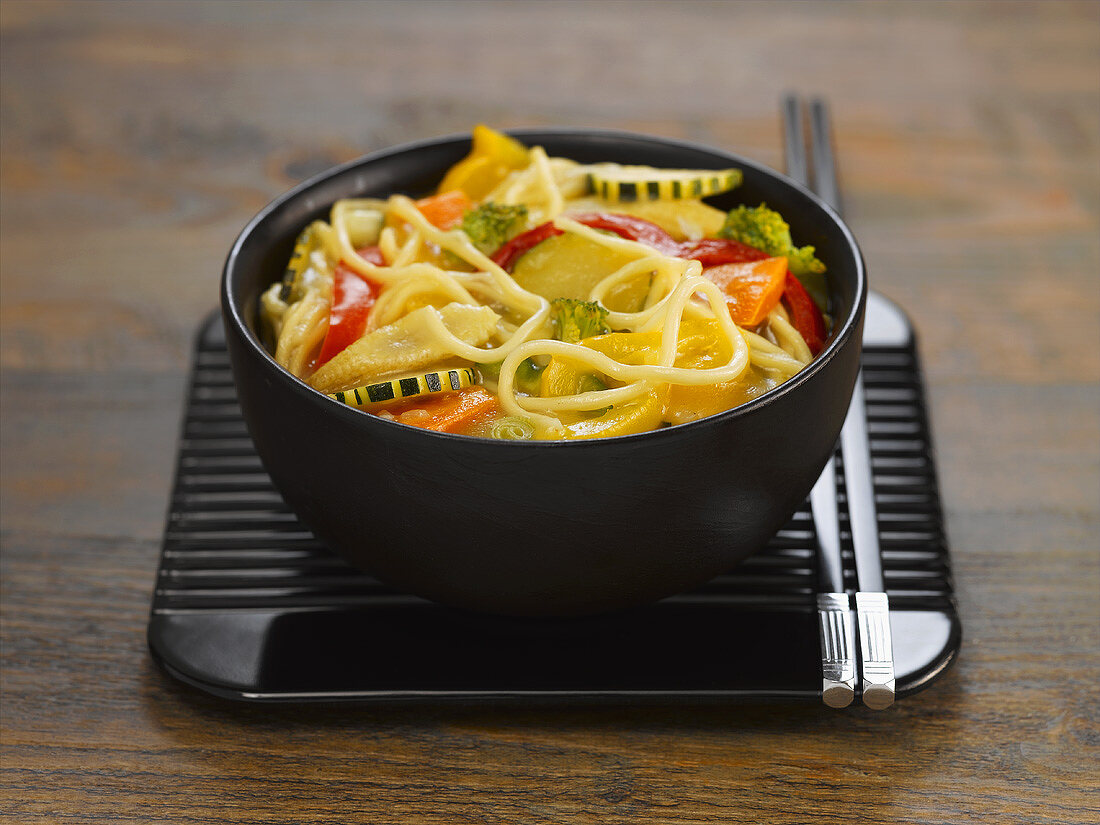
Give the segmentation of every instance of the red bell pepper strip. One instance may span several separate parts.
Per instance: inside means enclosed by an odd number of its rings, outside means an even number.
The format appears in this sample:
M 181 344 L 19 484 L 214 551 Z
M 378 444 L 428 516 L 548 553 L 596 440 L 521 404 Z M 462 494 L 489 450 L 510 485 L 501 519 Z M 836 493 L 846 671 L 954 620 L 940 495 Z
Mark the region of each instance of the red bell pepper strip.
M 664 254 L 678 257 L 681 245 L 658 225 L 640 218 L 616 213 L 588 213 L 569 216 L 579 223 L 595 229 L 613 232 L 623 238 L 645 244 Z
M 624 238 L 645 244 L 662 253 L 687 260 L 698 260 L 705 267 L 734 263 L 744 263 L 766 259 L 770 254 L 734 240 L 710 238 L 692 241 L 678 242 L 660 226 L 640 218 L 614 213 L 592 213 L 573 216 L 576 221 L 592 228 L 614 232 Z
M 672 237 L 657 225 L 639 218 L 615 213 L 587 213 L 569 216 L 577 222 L 595 229 L 610 231 L 628 240 L 641 242 L 669 255 L 676 255 L 679 245 Z M 551 223 L 547 222 L 515 237 L 502 246 L 492 257 L 495 263 L 509 272 L 521 255 L 548 238 L 564 234 Z
M 513 238 L 500 247 L 490 258 L 499 266 L 510 272 L 518 258 L 535 246 L 545 240 L 563 233 L 554 226 L 552 222 L 546 222 Z
M 816 356 L 824 347 L 826 332 L 824 317 L 816 304 L 798 278 L 787 271 L 782 300 L 788 311 L 792 325 L 801 334 L 812 354 Z
M 709 238 L 681 243 L 677 256 L 688 260 L 698 260 L 705 268 L 727 264 L 747 263 L 765 259 L 769 257 L 768 253 L 734 240 Z
M 377 266 L 386 266 L 386 261 L 379 246 L 370 246 L 356 250 L 360 257 L 364 258 L 368 262 Z
M 363 335 L 370 311 L 377 297 L 380 287 L 340 262 L 334 269 L 334 289 L 328 330 L 315 366 L 321 366 Z M 377 246 L 358 250 L 361 257 L 377 265 L 385 265 L 385 260 Z

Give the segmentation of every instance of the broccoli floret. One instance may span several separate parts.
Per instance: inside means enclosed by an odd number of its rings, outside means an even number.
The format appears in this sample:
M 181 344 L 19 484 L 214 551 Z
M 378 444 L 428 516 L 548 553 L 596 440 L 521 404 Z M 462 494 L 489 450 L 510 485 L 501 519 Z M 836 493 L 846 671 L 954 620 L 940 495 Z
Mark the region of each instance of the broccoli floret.
M 753 208 L 741 206 L 729 212 L 719 233 L 721 237 L 732 239 L 756 248 L 773 256 L 785 256 L 788 260 L 788 268 L 793 275 L 800 276 L 825 273 L 825 265 L 814 256 L 814 246 L 795 247 L 790 232 L 790 227 L 780 214 L 762 203 L 759 207 Z
M 492 202 L 487 202 L 465 213 L 461 227 L 478 249 L 488 255 L 500 248 L 509 238 L 514 231 L 522 226 L 527 216 L 527 208 L 523 204 L 511 205 L 499 205 Z
M 575 343 L 587 337 L 609 333 L 611 328 L 607 325 L 608 310 L 598 303 L 569 298 L 556 298 L 551 303 L 551 316 L 555 329 L 555 335 L 558 340 L 569 343 Z

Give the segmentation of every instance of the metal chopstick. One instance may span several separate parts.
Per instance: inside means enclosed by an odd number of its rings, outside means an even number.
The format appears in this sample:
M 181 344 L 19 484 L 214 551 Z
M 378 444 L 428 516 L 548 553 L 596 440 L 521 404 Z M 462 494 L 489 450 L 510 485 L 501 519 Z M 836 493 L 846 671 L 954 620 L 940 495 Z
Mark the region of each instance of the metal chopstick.
M 811 493 L 810 499 L 817 543 L 816 551 L 818 578 L 817 606 L 820 648 L 822 660 L 822 699 L 827 706 L 838 708 L 846 707 L 853 701 L 856 681 L 855 662 L 855 633 L 849 598 L 844 586 L 834 458 L 830 458 Z M 783 108 L 787 175 L 804 186 L 809 182 L 805 135 L 800 100 L 792 95 L 785 98 Z
M 840 438 L 847 502 L 858 585 L 856 608 L 858 623 L 862 698 L 865 705 L 874 709 L 883 709 L 892 704 L 895 697 L 895 680 L 888 596 L 885 591 L 877 518 L 862 376 L 860 371 Z M 840 204 L 833 153 L 828 110 L 824 101 L 818 98 L 810 102 L 811 145 L 816 191 L 823 200 L 839 212 Z

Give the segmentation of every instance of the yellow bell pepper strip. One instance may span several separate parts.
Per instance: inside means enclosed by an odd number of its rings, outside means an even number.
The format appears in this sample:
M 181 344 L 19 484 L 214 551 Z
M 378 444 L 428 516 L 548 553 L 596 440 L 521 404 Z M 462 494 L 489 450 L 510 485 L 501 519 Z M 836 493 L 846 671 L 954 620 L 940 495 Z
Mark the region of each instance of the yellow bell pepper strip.
M 733 381 L 700 386 L 661 385 L 633 401 L 596 416 L 590 412 L 573 414 L 577 420 L 564 420 L 566 438 L 588 438 L 630 434 L 656 428 L 663 422 L 681 423 L 728 409 L 766 389 L 759 376 L 754 373 Z M 706 369 L 720 366 L 729 360 L 729 344 L 722 338 L 716 321 L 708 319 L 684 319 L 680 331 L 674 365 L 681 368 Z M 632 365 L 657 364 L 661 345 L 661 331 L 611 333 L 583 339 L 580 344 L 622 363 Z M 540 389 L 541 397 L 573 395 L 594 389 L 590 380 L 599 377 L 584 371 L 580 363 L 554 356 L 543 372 Z
M 596 383 L 591 379 L 597 379 L 593 373 L 580 371 L 575 364 L 559 357 L 553 357 L 545 368 L 541 371 L 538 387 L 538 394 L 542 397 L 559 397 L 579 394 L 586 391 L 607 388 L 602 382 Z
M 709 267 L 703 270 L 704 277 L 716 284 L 724 292 L 732 320 L 742 327 L 753 327 L 763 322 L 779 302 L 783 294 L 787 271 L 787 262 L 785 257 L 772 257 L 760 261 L 741 263 L 730 263 Z
M 460 189 L 475 202 L 483 200 L 509 173 L 526 167 L 530 161 L 528 149 L 518 140 L 479 123 L 473 130 L 471 153 L 448 170 L 436 191 L 443 193 Z
M 766 391 L 770 386 L 758 370 L 750 366 L 742 376 L 732 381 L 694 386 L 670 384 L 660 420 L 674 424 L 686 423 L 738 406 Z M 729 346 L 720 333 L 717 321 L 708 319 L 685 319 L 681 327 L 674 365 L 681 368 L 704 369 L 717 367 L 727 362 L 730 356 Z M 583 344 L 623 363 L 638 364 L 656 364 L 662 336 L 659 331 L 643 333 L 616 333 L 587 339 Z M 555 358 L 547 368 L 548 373 L 555 365 Z M 567 378 L 560 374 L 558 380 L 564 384 Z
M 648 391 L 638 398 L 620 406 L 564 414 L 565 438 L 574 439 L 605 437 L 638 433 L 657 428 L 661 423 L 668 392 L 667 384 Z M 583 339 L 580 344 L 623 363 L 638 365 L 656 363 L 661 340 L 660 331 L 645 333 L 610 333 Z M 578 363 L 566 358 L 554 356 L 542 373 L 539 394 L 543 397 L 567 396 L 607 388 L 599 376 L 583 369 Z
M 664 419 L 672 424 L 681 424 L 693 421 L 737 407 L 759 396 L 771 386 L 758 368 L 750 366 L 740 378 L 732 381 L 695 386 L 673 385 L 670 389 L 669 399 L 664 412 Z
M 663 421 L 664 410 L 669 391 L 668 385 L 660 385 L 649 390 L 637 399 L 618 407 L 614 407 L 599 417 L 585 419 L 565 425 L 566 439 L 577 439 L 601 438 L 645 432 L 659 428 Z
M 583 346 L 596 351 L 618 362 L 629 365 L 654 365 L 658 363 L 662 334 L 659 329 L 648 332 L 615 332 L 585 339 L 580 342 Z M 681 340 L 685 334 L 689 320 L 681 325 Z

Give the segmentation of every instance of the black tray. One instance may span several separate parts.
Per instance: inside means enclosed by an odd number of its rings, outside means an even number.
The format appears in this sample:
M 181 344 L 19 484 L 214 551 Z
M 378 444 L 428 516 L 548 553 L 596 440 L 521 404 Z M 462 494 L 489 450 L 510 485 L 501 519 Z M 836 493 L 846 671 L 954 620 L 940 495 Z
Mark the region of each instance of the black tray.
M 763 552 L 697 590 L 638 609 L 600 617 L 563 620 L 508 619 L 459 612 L 390 589 L 336 557 L 301 524 L 275 491 L 256 454 L 238 408 L 220 318 L 214 315 L 200 327 L 147 638 L 154 659 L 174 677 L 221 697 L 254 701 L 326 701 L 479 699 L 658 700 L 752 697 L 820 698 L 821 674 L 814 601 L 813 529 L 808 507 L 802 507 Z M 961 641 L 918 357 L 911 325 L 897 307 L 872 292 L 868 307 L 863 364 L 885 578 L 890 599 L 898 697 L 904 697 L 930 684 L 955 658 Z M 845 564 L 849 588 L 854 589 L 854 565 L 846 543 Z

